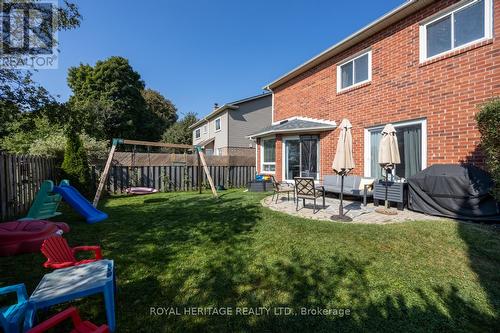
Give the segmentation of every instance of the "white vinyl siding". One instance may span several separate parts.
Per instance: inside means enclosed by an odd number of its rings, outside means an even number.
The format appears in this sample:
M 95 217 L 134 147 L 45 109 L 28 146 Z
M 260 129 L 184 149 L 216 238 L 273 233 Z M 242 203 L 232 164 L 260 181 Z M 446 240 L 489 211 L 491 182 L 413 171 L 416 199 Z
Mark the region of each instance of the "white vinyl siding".
M 339 92 L 362 84 L 371 81 L 372 75 L 372 54 L 371 50 L 367 50 L 369 51 L 364 51 L 358 54 L 337 66 L 337 91 Z
M 492 34 L 492 0 L 468 0 L 460 2 L 456 5 L 421 23 L 420 28 L 420 61 L 422 62 L 439 56 L 455 50 L 463 48 L 475 43 L 491 38 Z

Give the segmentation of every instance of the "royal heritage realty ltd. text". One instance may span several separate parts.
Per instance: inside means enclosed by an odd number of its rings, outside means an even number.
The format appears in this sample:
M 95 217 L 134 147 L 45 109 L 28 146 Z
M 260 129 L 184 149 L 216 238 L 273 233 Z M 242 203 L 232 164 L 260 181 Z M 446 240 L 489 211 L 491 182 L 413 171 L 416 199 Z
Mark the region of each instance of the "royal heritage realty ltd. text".
M 205 307 L 157 307 L 149 307 L 149 314 L 152 316 L 327 316 L 342 317 L 351 315 L 351 310 L 346 308 L 340 308 L 300 307 L 295 308 L 289 307 Z

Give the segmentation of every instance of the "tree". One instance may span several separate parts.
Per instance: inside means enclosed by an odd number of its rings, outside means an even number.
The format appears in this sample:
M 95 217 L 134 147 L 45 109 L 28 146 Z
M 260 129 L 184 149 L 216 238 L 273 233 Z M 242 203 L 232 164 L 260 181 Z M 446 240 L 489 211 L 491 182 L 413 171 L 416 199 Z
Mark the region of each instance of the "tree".
M 61 167 L 64 178 L 68 179 L 72 185 L 79 189 L 80 192 L 88 195 L 92 189 L 91 183 L 90 170 L 87 155 L 81 140 L 77 132 L 73 128 L 68 128 L 66 134 L 67 138 L 66 142 L 66 146 L 64 154 L 64 159 Z
M 500 203 L 500 137 L 499 133 L 500 123 L 500 96 L 483 105 L 480 111 L 476 116 L 479 130 L 481 134 L 481 146 L 486 158 L 486 167 L 492 176 L 495 183 L 493 190 L 493 194 Z
M 143 131 L 151 134 L 149 140 L 154 141 L 160 140 L 162 135 L 165 131 L 168 128 L 176 122 L 178 117 L 177 114 L 177 109 L 173 103 L 158 92 L 151 89 L 146 89 L 142 91 L 142 95 L 147 105 L 148 113 L 144 118 L 142 123 L 144 127 L 142 130 Z
M 69 69 L 68 78 L 68 83 L 73 92 L 69 102 L 71 114 L 75 122 L 81 126 L 86 133 L 94 137 L 109 139 L 116 137 L 131 137 L 139 139 L 148 139 L 147 127 L 143 125 L 143 118 L 148 112 L 146 103 L 142 95 L 144 84 L 139 75 L 130 65 L 127 59 L 120 57 L 111 57 L 103 61 L 98 61 L 95 66 L 83 65 Z
M 48 103 L 55 102 L 47 90 L 36 83 L 32 79 L 32 73 L 26 70 L 22 70 L 5 68 L 0 68 L 0 122 L 2 125 L 0 129 L 0 138 L 8 134 L 5 130 L 9 123 L 16 121 L 22 112 L 28 112 L 40 109 L 44 105 Z M 82 18 L 75 4 L 65 0 L 58 8 L 54 16 L 57 30 L 70 30 L 78 27 Z M 27 3 L 35 3 L 35 0 L 23 0 Z M 42 25 L 39 28 L 43 30 L 49 28 Z
M 166 130 L 162 137 L 162 141 L 164 142 L 182 144 L 192 144 L 192 131 L 189 127 L 198 121 L 196 114 L 189 112 L 191 113 L 187 113 L 185 117 L 171 126 L 171 127 Z
M 35 142 L 39 143 L 46 140 L 54 142 L 58 140 L 50 140 L 49 137 L 61 137 L 63 134 L 63 128 L 55 124 L 51 124 L 48 118 L 34 113 L 23 113 L 14 121 L 9 124 L 7 128 L 9 134 L 0 140 L 0 148 L 13 153 L 24 154 L 29 153 Z

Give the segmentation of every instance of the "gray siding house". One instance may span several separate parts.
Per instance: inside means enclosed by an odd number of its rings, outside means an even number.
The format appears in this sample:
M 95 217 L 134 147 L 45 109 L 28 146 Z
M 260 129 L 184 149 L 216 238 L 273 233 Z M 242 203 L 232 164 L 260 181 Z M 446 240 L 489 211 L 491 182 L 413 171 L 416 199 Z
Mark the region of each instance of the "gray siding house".
M 215 105 L 214 110 L 208 115 L 189 127 L 193 130 L 193 145 L 198 145 L 204 147 L 207 155 L 235 155 L 244 156 L 255 155 L 255 142 L 247 137 L 259 129 L 270 125 L 272 121 L 272 93 L 265 93 L 260 95 L 239 100 L 225 104 L 221 106 Z

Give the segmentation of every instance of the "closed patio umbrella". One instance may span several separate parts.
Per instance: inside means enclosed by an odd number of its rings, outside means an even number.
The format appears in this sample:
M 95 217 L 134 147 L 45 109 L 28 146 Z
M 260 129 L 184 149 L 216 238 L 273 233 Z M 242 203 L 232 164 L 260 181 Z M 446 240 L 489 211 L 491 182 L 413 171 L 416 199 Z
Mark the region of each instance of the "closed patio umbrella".
M 396 130 L 392 124 L 387 124 L 382 131 L 382 138 L 379 147 L 378 162 L 385 170 L 386 193 L 385 194 L 385 204 L 386 212 L 389 207 L 388 198 L 388 185 L 387 183 L 388 179 L 388 175 L 394 167 L 397 164 L 401 163 L 400 156 L 396 134 Z
M 348 174 L 355 166 L 352 148 L 352 126 L 348 119 L 343 119 L 339 127 L 341 131 L 339 135 L 338 144 L 337 142 L 336 153 L 332 165 L 333 170 L 338 174 L 341 175 L 341 185 L 340 198 L 339 215 L 341 218 L 344 216 L 343 211 L 343 198 L 344 176 Z

